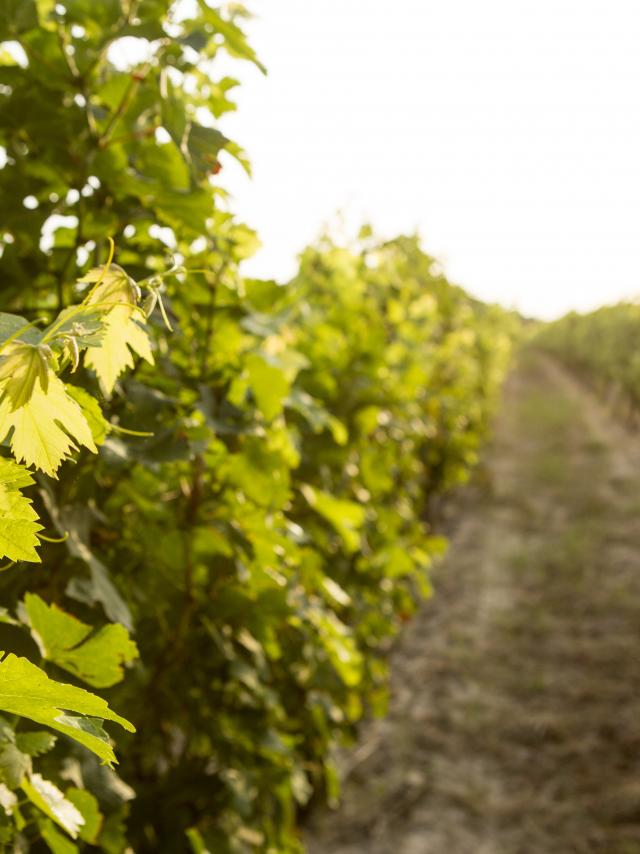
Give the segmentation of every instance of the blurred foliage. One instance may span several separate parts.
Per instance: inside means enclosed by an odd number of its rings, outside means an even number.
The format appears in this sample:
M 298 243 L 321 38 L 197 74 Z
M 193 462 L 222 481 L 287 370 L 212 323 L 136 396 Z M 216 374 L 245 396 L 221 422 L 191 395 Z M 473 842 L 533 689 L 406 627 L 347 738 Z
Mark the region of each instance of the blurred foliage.
M 571 313 L 557 321 L 542 327 L 533 340 L 545 349 L 558 356 L 571 368 L 589 379 L 604 391 L 616 393 L 631 404 L 635 410 L 640 406 L 640 357 L 636 345 L 640 331 L 640 305 L 633 303 L 620 303 L 585 314 Z
M 412 236 L 380 244 L 367 228 L 348 248 L 324 238 L 302 255 L 298 276 L 286 286 L 241 277 L 238 265 L 257 248 L 256 235 L 229 213 L 219 174 L 227 156 L 247 164 L 241 149 L 218 130 L 216 120 L 232 108 L 233 79 L 217 73 L 219 53 L 259 64 L 240 27 L 247 13 L 241 6 L 147 0 L 0 0 L 0 141 L 6 162 L 0 172 L 5 218 L 0 238 L 3 308 L 0 330 L 9 350 L 0 352 L 1 407 L 7 408 L 0 508 L 20 502 L 22 555 L 0 575 L 2 648 L 12 650 L 0 665 L 0 707 L 15 717 L 0 720 L 0 837 L 7 850 L 47 849 L 57 854 L 95 847 L 105 852 L 299 852 L 296 816 L 313 797 L 335 800 L 339 788 L 330 752 L 351 735 L 363 713 L 385 711 L 385 653 L 391 639 L 429 590 L 428 569 L 445 544 L 430 522 L 434 500 L 465 479 L 474 462 L 507 361 L 516 320 L 449 284 Z M 25 729 L 21 709 L 1 704 L 3 676 L 68 693 L 31 719 L 58 731 Z M 56 458 L 33 453 L 33 436 L 16 446 L 15 410 L 38 399 L 50 422 L 44 444 L 59 430 Z M 112 750 L 99 718 L 134 723 L 138 734 L 118 736 L 119 776 L 85 749 L 99 742 Z M 119 264 L 87 271 L 104 261 L 112 236 Z M 39 399 L 57 389 L 63 408 Z M 128 51 L 144 58 L 121 70 Z

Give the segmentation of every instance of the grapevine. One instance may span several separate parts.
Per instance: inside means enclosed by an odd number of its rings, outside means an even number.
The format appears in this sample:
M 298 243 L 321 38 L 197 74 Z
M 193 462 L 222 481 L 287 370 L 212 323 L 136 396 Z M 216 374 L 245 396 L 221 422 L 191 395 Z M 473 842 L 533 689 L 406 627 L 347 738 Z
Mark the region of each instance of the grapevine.
M 0 554 L 1 648 L 8 652 L 0 662 L 0 839 L 8 850 L 76 851 L 92 846 L 110 854 L 132 851 L 300 852 L 299 816 L 316 799 L 335 800 L 339 790 L 332 752 L 351 738 L 364 715 L 385 710 L 386 648 L 429 590 L 429 568 L 445 547 L 433 509 L 439 498 L 465 479 L 474 464 L 508 360 L 515 320 L 449 283 L 413 236 L 378 242 L 368 228 L 348 248 L 324 237 L 304 252 L 296 278 L 285 285 L 243 277 L 240 265 L 259 245 L 255 233 L 234 216 L 221 183 L 221 167 L 232 158 L 248 169 L 244 151 L 217 128 L 219 118 L 233 108 L 234 80 L 217 72 L 221 53 L 263 68 L 241 30 L 247 13 L 238 3 L 218 8 L 199 0 L 182 16 L 169 0 L 64 1 L 0 0 L 2 40 L 20 43 L 28 61 L 21 67 L 8 52 L 0 69 L 0 143 L 7 157 L 0 179 L 7 214 L 0 237 L 3 309 L 0 319 Z M 144 60 L 124 70 L 113 61 L 124 38 L 144 39 L 151 46 Z

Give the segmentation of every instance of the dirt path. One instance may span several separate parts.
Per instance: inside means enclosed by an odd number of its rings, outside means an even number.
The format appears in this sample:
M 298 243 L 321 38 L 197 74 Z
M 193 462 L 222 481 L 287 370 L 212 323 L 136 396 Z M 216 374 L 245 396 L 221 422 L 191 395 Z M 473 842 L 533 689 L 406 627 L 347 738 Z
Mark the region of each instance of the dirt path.
M 445 562 L 435 574 L 436 596 L 417 617 L 394 652 L 390 717 L 365 727 L 359 747 L 345 759 L 344 800 L 339 812 L 317 816 L 306 837 L 311 854 L 578 854 L 640 854 L 640 437 L 627 434 L 591 395 L 558 366 L 543 357 L 529 353 L 512 376 L 483 470 Z

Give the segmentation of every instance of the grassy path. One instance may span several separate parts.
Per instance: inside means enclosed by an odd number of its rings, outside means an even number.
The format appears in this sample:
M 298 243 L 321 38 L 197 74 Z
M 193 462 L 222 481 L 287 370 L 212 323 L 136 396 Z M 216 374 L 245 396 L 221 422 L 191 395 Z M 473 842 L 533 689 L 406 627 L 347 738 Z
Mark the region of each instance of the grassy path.
M 365 728 L 360 745 L 346 760 L 348 771 L 342 808 L 335 814 L 318 816 L 307 834 L 311 854 L 600 854 L 640 854 L 640 437 L 627 434 L 589 393 L 558 366 L 539 355 L 527 354 L 511 378 L 486 461 L 447 558 L 435 576 L 436 595 L 409 628 L 394 654 L 391 715 Z

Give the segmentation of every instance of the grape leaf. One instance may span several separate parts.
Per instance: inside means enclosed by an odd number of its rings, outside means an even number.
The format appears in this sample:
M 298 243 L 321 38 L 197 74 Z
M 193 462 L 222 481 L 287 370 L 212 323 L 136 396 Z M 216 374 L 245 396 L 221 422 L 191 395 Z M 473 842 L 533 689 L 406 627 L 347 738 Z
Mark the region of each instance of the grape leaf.
M 89 519 L 90 515 L 86 507 L 75 505 L 68 506 L 61 510 L 57 505 L 49 488 L 42 487 L 41 494 L 50 517 L 60 535 L 67 535 L 66 546 L 70 554 L 87 564 L 91 578 L 73 577 L 66 586 L 65 592 L 72 598 L 90 605 L 100 603 L 109 619 L 114 622 L 121 623 L 130 630 L 133 625 L 132 615 L 126 603 L 111 580 L 108 568 L 99 560 L 89 546 Z
M 33 393 L 36 382 L 39 381 L 42 388 L 46 392 L 49 386 L 49 379 L 53 374 L 55 362 L 51 349 L 45 344 L 34 345 L 20 341 L 13 341 L 7 345 L 0 356 L 0 390 L 3 396 L 7 396 L 10 400 L 12 411 L 29 402 Z
M 22 752 L 32 757 L 36 757 L 44 754 L 51 750 L 55 745 L 57 738 L 54 734 L 47 731 L 39 730 L 27 732 L 19 732 L 15 734 L 16 745 Z
M 95 845 L 103 823 L 103 817 L 100 812 L 97 800 L 88 790 L 71 787 L 65 791 L 65 795 L 68 801 L 75 805 L 84 818 L 84 823 L 79 832 L 79 835 L 82 840 Z
M 78 854 L 78 846 L 73 843 L 69 838 L 62 833 L 50 819 L 44 818 L 38 821 L 38 825 L 42 839 L 46 844 L 52 854 Z
M 116 760 L 109 737 L 100 724 L 105 720 L 114 721 L 131 733 L 136 731 L 132 724 L 112 711 L 103 699 L 83 689 L 50 679 L 45 672 L 26 659 L 9 654 L 0 663 L 0 710 L 25 717 L 64 734 L 88 748 L 106 763 L 113 764 Z M 76 712 L 80 717 L 70 715 L 65 712 Z
M 32 505 L 32 501 L 21 493 L 20 488 L 34 483 L 29 471 L 10 460 L 0 459 L 0 557 L 7 557 L 11 560 L 20 561 L 41 562 L 35 548 L 39 543 L 36 533 L 43 529 L 38 520 L 38 516 Z
M 50 661 L 94 687 L 102 688 L 111 686 L 121 681 L 124 675 L 123 666 L 138 657 L 137 645 L 131 640 L 125 627 L 117 623 L 108 624 L 95 632 L 92 626 L 84 623 L 54 605 L 49 605 L 35 594 L 26 594 L 24 601 L 24 609 L 27 622 L 45 660 Z
M 266 75 L 266 68 L 258 59 L 252 47 L 247 43 L 246 36 L 235 23 L 222 17 L 218 12 L 213 9 L 203 0 L 199 0 L 200 9 L 206 21 L 214 26 L 216 32 L 221 34 L 224 38 L 224 44 L 226 49 L 230 54 L 250 61 L 256 65 Z
M 83 445 L 93 452 L 97 452 L 89 425 L 80 407 L 68 394 L 62 381 L 50 370 L 45 389 L 40 378 L 34 383 L 29 400 L 14 409 L 10 397 L 5 394 L 0 403 L 0 441 L 4 440 L 12 429 L 11 447 L 17 461 L 32 465 L 55 479 L 60 464 L 77 448 L 74 440 Z
M 94 370 L 105 395 L 110 395 L 120 374 L 126 369 L 134 366 L 132 353 L 135 353 L 153 365 L 154 360 L 148 335 L 143 325 L 146 321 L 144 314 L 137 306 L 138 297 L 136 285 L 123 269 L 112 263 L 106 271 L 102 268 L 94 268 L 83 277 L 82 282 L 95 283 L 95 288 L 86 299 L 87 305 L 97 304 L 103 306 L 106 312 L 103 321 L 103 332 L 98 346 L 89 347 L 85 355 L 85 365 Z
M 0 716 L 0 781 L 12 790 L 19 787 L 26 775 L 30 774 L 32 770 L 31 756 L 23 750 L 17 742 L 16 733 L 10 723 L 4 718 Z
M 31 772 L 31 757 L 27 754 L 23 752 L 12 742 L 5 742 L 0 749 L 0 778 L 10 789 L 14 789 L 20 786 L 25 776 Z
M 363 672 L 363 657 L 349 628 L 332 611 L 324 611 L 318 608 L 311 608 L 308 613 L 308 617 L 318 630 L 325 650 L 332 665 L 344 683 L 353 688 L 361 681 Z
M 34 344 L 39 341 L 42 333 L 39 330 L 29 326 L 29 322 L 23 317 L 16 315 L 0 312 L 0 345 L 18 333 L 17 338 L 24 341 Z
M 45 779 L 39 774 L 35 773 L 28 779 L 24 780 L 21 787 L 31 802 L 75 839 L 85 822 L 83 815 L 73 803 L 65 798 L 64 794 L 51 782 Z
M 345 549 L 349 553 L 355 552 L 360 544 L 360 530 L 365 520 L 366 509 L 361 505 L 351 501 L 337 498 L 325 492 L 315 489 L 307 484 L 301 484 L 300 490 L 311 507 L 329 522 L 342 539 Z
M 0 483 L 7 488 L 20 489 L 34 483 L 33 475 L 24 467 L 11 460 L 0 458 Z
M 290 386 L 284 371 L 272 364 L 264 358 L 257 354 L 250 354 L 247 359 L 247 368 L 250 385 L 258 407 L 267 420 L 273 420 L 282 410 L 284 400 L 289 390 Z
M 216 161 L 219 152 L 229 140 L 217 129 L 202 126 L 196 123 L 192 123 L 187 140 L 187 148 L 197 175 L 211 171 L 212 166 Z
M 103 391 L 107 395 L 111 394 L 118 376 L 127 368 L 133 368 L 134 364 L 131 350 L 152 365 L 154 361 L 147 333 L 136 319 L 132 318 L 130 308 L 117 306 L 110 311 L 105 322 L 105 334 L 99 347 L 90 347 L 85 356 L 85 365 L 95 371 Z
M 94 441 L 96 445 L 101 445 L 104 441 L 110 429 L 110 424 L 104 417 L 98 401 L 82 388 L 67 384 L 65 387 L 68 395 L 76 401 L 82 410 L 82 412 L 90 427 Z

